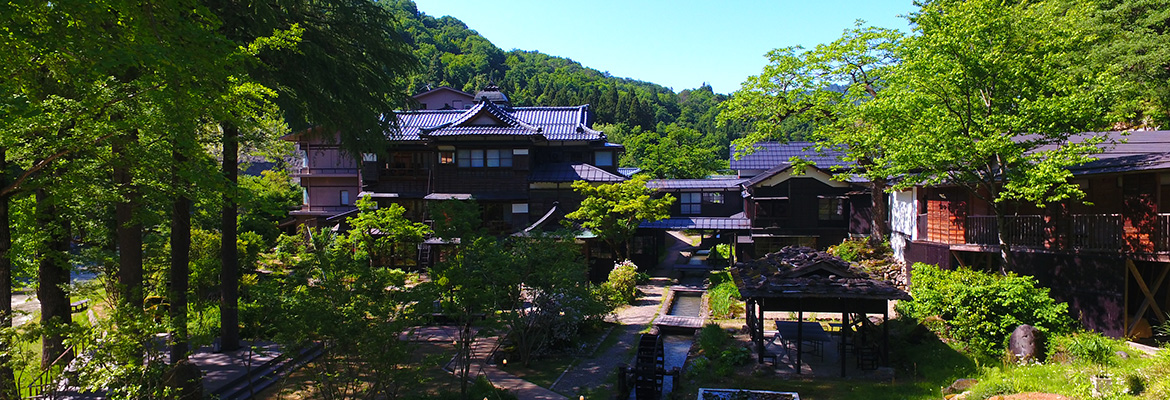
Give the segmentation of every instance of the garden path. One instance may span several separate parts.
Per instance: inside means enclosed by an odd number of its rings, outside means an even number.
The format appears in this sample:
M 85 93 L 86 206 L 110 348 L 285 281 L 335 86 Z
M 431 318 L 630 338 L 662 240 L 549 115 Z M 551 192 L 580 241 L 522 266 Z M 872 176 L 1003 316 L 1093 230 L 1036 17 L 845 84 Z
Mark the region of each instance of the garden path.
M 678 263 L 681 257 L 679 252 L 693 249 L 690 239 L 678 232 L 669 232 L 667 239 L 674 241 L 667 248 L 665 258 L 652 273 L 653 277 L 647 284 L 638 286 L 640 295 L 633 305 L 618 310 L 612 320 L 618 324 L 609 335 L 616 335 L 617 341 L 613 345 L 603 349 L 595 349 L 593 354 L 578 360 L 553 385 L 552 389 L 562 394 L 575 395 L 586 389 L 592 389 L 603 386 L 613 387 L 615 382 L 610 379 L 620 364 L 631 364 L 640 334 L 649 326 L 658 315 L 664 290 L 673 283 L 667 276 L 672 273 L 672 266 Z

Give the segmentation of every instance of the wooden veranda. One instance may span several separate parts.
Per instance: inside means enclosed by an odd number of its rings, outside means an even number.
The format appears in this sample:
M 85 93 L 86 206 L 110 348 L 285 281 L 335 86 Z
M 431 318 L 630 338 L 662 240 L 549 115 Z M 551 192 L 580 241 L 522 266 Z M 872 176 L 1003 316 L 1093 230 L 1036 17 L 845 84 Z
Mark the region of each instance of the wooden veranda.
M 796 347 L 796 372 L 800 373 L 804 350 L 804 312 L 841 313 L 840 356 L 841 376 L 845 375 L 847 350 L 877 358 L 881 365 L 888 365 L 888 304 L 889 300 L 910 299 L 909 295 L 889 282 L 871 278 L 863 271 L 836 257 L 804 247 L 788 247 L 755 260 L 737 263 L 731 270 L 742 298 L 746 301 L 746 321 L 752 341 L 755 345 L 758 362 L 763 363 L 769 356 L 766 352 L 765 311 L 796 312 L 798 317 L 795 341 Z M 882 334 L 879 342 L 867 337 L 868 314 L 882 314 Z M 854 326 L 861 327 L 854 332 Z

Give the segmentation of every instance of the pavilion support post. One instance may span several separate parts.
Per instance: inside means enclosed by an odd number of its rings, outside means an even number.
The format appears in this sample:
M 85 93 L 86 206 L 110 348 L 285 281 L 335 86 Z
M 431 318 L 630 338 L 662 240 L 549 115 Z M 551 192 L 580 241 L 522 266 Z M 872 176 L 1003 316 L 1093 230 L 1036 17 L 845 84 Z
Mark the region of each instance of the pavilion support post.
M 842 312 L 842 323 L 839 334 L 840 345 L 839 347 L 840 369 L 841 377 L 845 377 L 846 373 L 846 336 L 849 329 L 849 313 L 847 309 Z
M 798 300 L 798 311 L 797 340 L 796 338 L 797 346 L 797 357 L 796 370 L 797 374 L 802 374 L 803 356 L 803 305 L 801 300 Z
M 763 347 L 765 321 L 764 316 L 764 299 L 758 298 L 756 301 L 756 306 L 758 318 L 756 319 L 757 323 L 757 335 L 760 344 L 758 349 L 759 349 L 760 354 L 764 354 L 764 345 Z
M 883 311 L 883 321 L 882 325 L 883 329 L 883 341 L 882 345 L 883 349 L 883 354 L 882 365 L 889 367 L 889 336 L 888 313 L 888 300 L 887 302 L 886 307 Z

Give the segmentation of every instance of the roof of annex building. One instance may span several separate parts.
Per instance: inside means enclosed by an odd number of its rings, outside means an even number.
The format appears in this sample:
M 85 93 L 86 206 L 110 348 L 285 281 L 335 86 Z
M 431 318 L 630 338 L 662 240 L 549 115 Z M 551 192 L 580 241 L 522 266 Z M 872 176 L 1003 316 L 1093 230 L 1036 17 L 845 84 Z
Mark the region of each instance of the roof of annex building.
M 568 163 L 554 163 L 538 166 L 533 168 L 529 175 L 529 182 L 550 182 L 557 183 L 572 182 L 580 180 L 591 182 L 618 182 L 625 181 L 626 178 L 616 175 L 595 166 L 589 164 L 579 163 L 572 164 Z
M 731 151 L 730 168 L 734 170 L 766 170 L 792 164 L 791 159 L 795 157 L 809 161 L 822 170 L 832 171 L 839 167 L 849 167 L 854 164 L 842 160 L 843 151 L 830 149 L 818 151 L 815 143 L 804 141 L 781 142 L 760 142 L 736 159 L 736 154 L 740 149 L 732 144 Z
M 705 190 L 719 189 L 724 190 L 737 189 L 743 183 L 748 180 L 745 178 L 732 178 L 728 179 L 656 179 L 647 181 L 646 186 L 651 189 L 664 191 L 679 190 Z

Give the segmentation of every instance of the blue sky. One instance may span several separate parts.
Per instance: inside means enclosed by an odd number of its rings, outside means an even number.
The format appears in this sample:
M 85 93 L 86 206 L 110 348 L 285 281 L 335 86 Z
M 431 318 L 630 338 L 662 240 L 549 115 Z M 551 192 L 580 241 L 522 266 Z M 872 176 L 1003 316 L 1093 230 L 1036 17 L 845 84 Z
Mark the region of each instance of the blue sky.
M 697 87 L 704 82 L 711 84 L 716 92 L 729 93 L 737 90 L 746 77 L 760 73 L 766 62 L 764 53 L 775 48 L 800 45 L 807 48 L 836 39 L 859 18 L 865 20 L 866 24 L 909 31 L 908 23 L 901 16 L 913 10 L 912 0 L 783 1 L 745 0 L 702 1 L 694 0 L 599 0 L 580 2 L 545 0 L 466 1 L 448 0 L 416 0 L 418 10 L 434 17 L 449 15 L 459 19 L 502 49 L 536 50 L 553 55 L 570 58 L 586 66 L 618 76 L 658 83 L 678 91 Z

